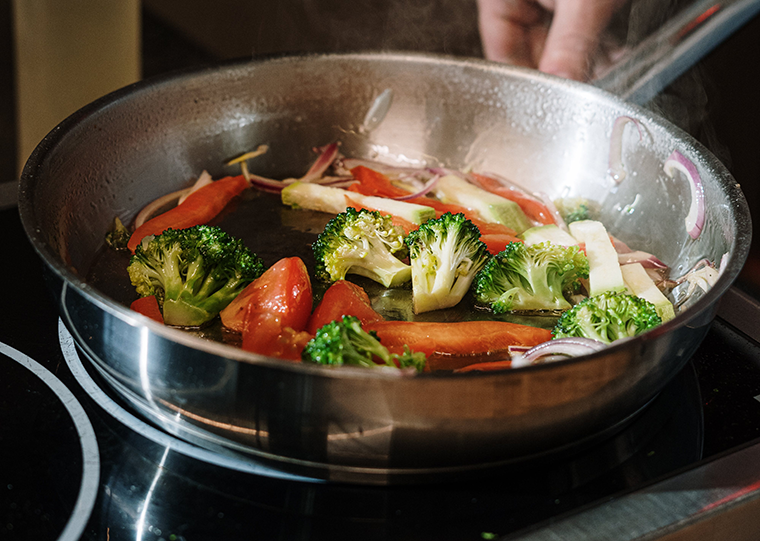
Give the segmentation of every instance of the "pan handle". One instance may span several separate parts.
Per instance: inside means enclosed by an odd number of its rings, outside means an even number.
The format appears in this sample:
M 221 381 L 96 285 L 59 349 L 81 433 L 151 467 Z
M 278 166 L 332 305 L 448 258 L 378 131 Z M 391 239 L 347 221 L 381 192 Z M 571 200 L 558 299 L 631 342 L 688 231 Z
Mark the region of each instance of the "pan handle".
M 698 0 L 691 6 L 684 9 L 655 32 L 630 50 L 608 70 L 591 82 L 596 86 L 611 92 L 632 103 L 644 105 L 693 65 L 760 11 L 760 0 Z

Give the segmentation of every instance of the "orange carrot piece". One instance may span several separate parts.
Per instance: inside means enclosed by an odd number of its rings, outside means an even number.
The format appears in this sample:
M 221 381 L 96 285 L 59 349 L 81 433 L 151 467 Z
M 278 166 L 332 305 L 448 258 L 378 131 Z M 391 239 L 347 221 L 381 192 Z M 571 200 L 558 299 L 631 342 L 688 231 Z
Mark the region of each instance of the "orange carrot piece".
M 428 355 L 428 367 L 432 370 L 452 370 L 477 362 L 483 361 L 488 357 L 508 355 L 508 347 L 513 345 L 534 346 L 552 339 L 551 331 L 535 327 L 500 321 L 427 322 L 393 321 L 382 321 L 366 325 L 365 330 L 375 330 L 382 343 L 392 352 L 401 353 L 405 344 L 413 351 L 420 351 Z
M 368 167 L 362 166 L 358 166 L 351 169 L 351 175 L 360 182 L 348 186 L 348 190 L 366 195 L 393 198 L 406 196 L 410 195 L 408 191 L 393 185 L 389 178 L 385 175 Z
M 184 229 L 198 225 L 206 224 L 220 213 L 234 197 L 238 196 L 242 191 L 250 186 L 247 180 L 242 176 L 226 177 L 200 188 L 188 196 L 183 203 L 147 221 L 135 230 L 128 242 L 128 248 L 133 253 L 144 237 L 151 235 L 159 235 L 169 228 L 176 229 Z

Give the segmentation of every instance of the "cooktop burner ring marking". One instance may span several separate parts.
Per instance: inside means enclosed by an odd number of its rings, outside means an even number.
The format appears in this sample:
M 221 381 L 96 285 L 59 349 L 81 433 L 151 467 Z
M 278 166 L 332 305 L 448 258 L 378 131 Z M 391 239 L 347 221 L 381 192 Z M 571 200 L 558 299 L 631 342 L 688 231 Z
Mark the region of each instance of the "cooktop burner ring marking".
M 17 362 L 41 380 L 57 397 L 64 406 L 72 420 L 77 431 L 82 452 L 82 477 L 78 494 L 73 510 L 57 541 L 75 541 L 79 539 L 83 532 L 95 506 L 100 480 L 100 456 L 97 440 L 94 429 L 84 409 L 77 399 L 71 392 L 54 374 L 30 357 L 0 341 L 0 353 Z
M 97 385 L 86 370 L 77 351 L 74 338 L 59 317 L 59 340 L 63 356 L 73 376 L 86 393 L 107 413 L 126 426 L 147 439 L 183 455 L 208 463 L 246 473 L 281 479 L 321 484 L 321 480 L 289 473 L 256 463 L 211 451 L 195 445 L 157 429 L 143 421 L 117 403 Z

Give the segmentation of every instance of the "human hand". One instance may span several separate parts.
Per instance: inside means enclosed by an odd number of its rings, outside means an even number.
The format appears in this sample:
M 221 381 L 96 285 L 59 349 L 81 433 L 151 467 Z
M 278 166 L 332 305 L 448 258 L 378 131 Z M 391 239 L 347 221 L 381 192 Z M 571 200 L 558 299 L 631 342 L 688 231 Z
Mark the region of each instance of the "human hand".
M 593 67 L 593 58 L 599 46 L 601 35 L 616 11 L 624 4 L 625 0 L 478 0 L 480 34 L 486 58 L 511 64 L 535 68 L 548 73 L 571 79 L 586 80 L 590 77 Z

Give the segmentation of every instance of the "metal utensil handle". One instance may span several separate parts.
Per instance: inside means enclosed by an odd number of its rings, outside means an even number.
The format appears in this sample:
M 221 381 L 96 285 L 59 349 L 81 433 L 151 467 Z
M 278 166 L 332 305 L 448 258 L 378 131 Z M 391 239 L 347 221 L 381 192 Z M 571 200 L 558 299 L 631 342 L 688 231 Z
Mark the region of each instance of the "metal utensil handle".
M 641 105 L 647 102 L 760 11 L 760 0 L 699 0 L 663 25 L 660 29 L 637 45 L 601 77 L 591 82 L 596 86 L 611 92 L 628 101 Z

